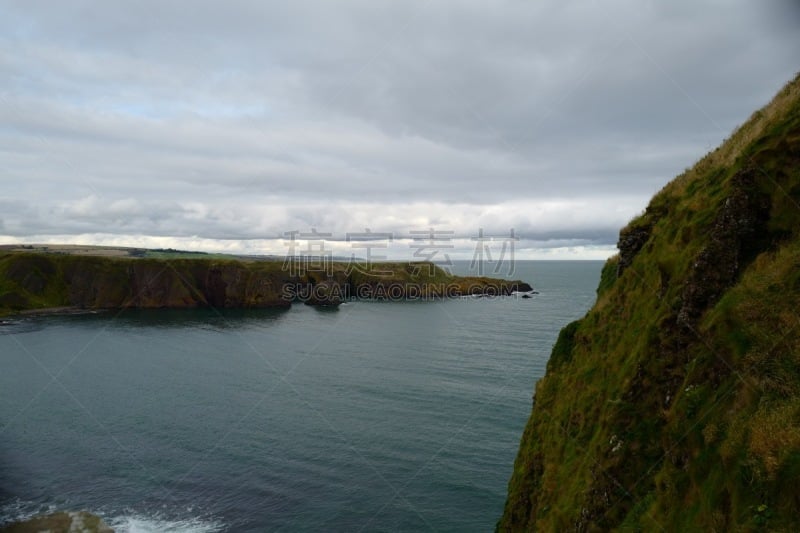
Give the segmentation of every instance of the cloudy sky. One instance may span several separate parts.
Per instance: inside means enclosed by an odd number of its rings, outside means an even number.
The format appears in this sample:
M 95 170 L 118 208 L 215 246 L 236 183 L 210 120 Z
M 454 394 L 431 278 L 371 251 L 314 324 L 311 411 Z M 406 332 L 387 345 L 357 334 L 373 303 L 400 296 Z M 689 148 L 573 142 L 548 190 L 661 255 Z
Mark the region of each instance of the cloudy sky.
M 619 227 L 644 208 L 652 194 L 726 137 L 800 69 L 800 10 L 794 0 L 590 1 L 539 0 L 421 1 L 164 2 L 0 1 L 0 242 L 72 242 L 283 254 L 287 249 L 286 232 L 322 232 L 328 248 L 349 256 L 348 232 L 392 233 L 391 256 L 412 257 L 415 232 L 435 230 L 438 243 L 452 245 L 450 255 L 470 257 L 480 230 L 501 240 L 515 230 L 517 257 L 605 257 L 613 253 Z

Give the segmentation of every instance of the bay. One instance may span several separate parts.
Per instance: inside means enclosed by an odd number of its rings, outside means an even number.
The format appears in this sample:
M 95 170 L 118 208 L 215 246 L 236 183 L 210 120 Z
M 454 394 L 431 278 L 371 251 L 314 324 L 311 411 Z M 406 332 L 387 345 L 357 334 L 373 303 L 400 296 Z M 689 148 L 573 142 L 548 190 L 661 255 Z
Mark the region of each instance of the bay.
M 128 311 L 22 320 L 0 328 L 0 523 L 55 509 L 86 509 L 101 515 L 119 531 L 284 531 L 310 530 L 377 531 L 490 531 L 499 517 L 522 430 L 530 411 L 535 381 L 543 375 L 550 350 L 561 327 L 584 314 L 593 302 L 602 262 L 516 261 L 514 271 L 495 274 L 530 282 L 540 293 L 532 298 L 509 297 L 400 302 L 353 301 L 333 310 L 297 305 L 288 310 L 231 311 L 201 310 Z M 467 273 L 468 263 L 455 263 L 454 273 Z

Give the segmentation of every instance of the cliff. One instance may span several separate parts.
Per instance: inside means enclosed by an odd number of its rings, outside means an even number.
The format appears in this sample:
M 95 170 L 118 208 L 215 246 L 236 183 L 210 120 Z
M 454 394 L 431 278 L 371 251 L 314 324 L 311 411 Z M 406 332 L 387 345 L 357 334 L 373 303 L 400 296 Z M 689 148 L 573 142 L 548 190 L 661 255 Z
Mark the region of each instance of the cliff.
M 544 375 L 536 387 L 533 410 L 524 431 L 510 482 L 504 513 L 498 524 L 499 531 L 542 530 L 795 531 L 800 527 L 800 348 L 800 76 L 721 145 L 660 191 L 642 214 L 620 231 L 619 252 L 603 269 L 594 307 L 582 318 L 561 330 Z
M 281 261 L 251 261 L 197 258 L 158 259 L 109 257 L 18 251 L 0 251 L 0 314 L 51 308 L 70 307 L 86 309 L 151 308 L 185 308 L 202 307 L 235 308 L 284 307 L 298 300 L 314 305 L 336 305 L 348 298 L 371 298 L 396 299 L 446 297 L 473 294 L 507 295 L 515 291 L 530 291 L 531 287 L 525 282 L 452 276 L 431 263 L 382 263 L 369 266 L 335 262 L 315 271 Z

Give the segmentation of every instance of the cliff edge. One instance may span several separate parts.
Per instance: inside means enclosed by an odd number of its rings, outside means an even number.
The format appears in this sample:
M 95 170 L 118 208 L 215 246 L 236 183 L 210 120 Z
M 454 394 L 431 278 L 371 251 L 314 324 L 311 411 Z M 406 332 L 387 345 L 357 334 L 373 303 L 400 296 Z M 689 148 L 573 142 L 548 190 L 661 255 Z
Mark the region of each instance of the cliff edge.
M 608 261 L 603 270 L 594 307 L 582 318 L 561 330 L 543 378 L 537 383 L 533 410 L 522 437 L 498 531 L 612 530 L 725 531 L 797 531 L 800 527 L 800 391 L 800 87 L 799 75 L 723 144 L 669 184 L 653 198 L 645 212 L 620 231 L 619 254 Z

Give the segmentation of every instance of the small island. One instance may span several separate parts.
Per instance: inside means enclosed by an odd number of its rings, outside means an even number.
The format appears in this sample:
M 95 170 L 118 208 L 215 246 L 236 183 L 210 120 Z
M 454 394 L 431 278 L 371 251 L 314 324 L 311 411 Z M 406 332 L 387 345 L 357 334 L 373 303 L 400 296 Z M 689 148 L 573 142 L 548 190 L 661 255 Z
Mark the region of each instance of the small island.
M 0 315 L 60 313 L 127 308 L 149 309 L 166 308 L 254 308 L 287 307 L 296 302 L 317 306 L 335 306 L 352 299 L 402 300 L 451 298 L 471 295 L 500 296 L 532 292 L 532 288 L 527 282 L 481 277 L 454 276 L 430 262 L 386 262 L 374 263 L 339 261 L 311 262 L 306 258 L 286 258 L 241 256 L 130 248 L 63 246 L 0 245 Z

